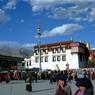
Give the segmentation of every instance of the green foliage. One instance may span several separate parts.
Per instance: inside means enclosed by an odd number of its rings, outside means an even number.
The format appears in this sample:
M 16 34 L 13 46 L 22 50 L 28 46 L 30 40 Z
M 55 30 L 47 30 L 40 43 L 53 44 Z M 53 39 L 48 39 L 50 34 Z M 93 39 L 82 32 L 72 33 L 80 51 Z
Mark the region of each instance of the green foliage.
M 88 67 L 95 67 L 95 59 L 92 59 L 88 61 Z

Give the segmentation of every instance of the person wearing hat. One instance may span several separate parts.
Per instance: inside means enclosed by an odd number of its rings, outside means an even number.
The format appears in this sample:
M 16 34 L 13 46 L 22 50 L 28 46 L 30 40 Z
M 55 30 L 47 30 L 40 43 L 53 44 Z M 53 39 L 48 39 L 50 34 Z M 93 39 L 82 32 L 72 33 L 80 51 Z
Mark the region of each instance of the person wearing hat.
M 57 75 L 55 79 L 57 83 L 57 85 L 55 95 L 73 95 L 71 93 L 71 89 L 70 85 L 67 84 L 67 77 L 63 75 Z
M 79 89 L 76 91 L 74 95 L 94 95 L 93 92 L 93 86 L 91 82 L 88 78 L 79 78 L 78 80 L 77 78 L 76 85 Z

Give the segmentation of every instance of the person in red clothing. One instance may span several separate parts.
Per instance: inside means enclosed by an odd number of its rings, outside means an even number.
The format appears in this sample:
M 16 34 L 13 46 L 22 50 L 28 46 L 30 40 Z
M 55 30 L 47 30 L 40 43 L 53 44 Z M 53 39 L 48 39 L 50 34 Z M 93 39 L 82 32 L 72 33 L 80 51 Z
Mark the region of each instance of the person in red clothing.
M 19 80 L 20 79 L 19 74 L 19 72 L 17 71 L 15 71 L 13 77 L 15 78 L 13 79 Z
M 10 76 L 9 73 L 6 73 L 4 77 L 7 84 L 10 80 Z

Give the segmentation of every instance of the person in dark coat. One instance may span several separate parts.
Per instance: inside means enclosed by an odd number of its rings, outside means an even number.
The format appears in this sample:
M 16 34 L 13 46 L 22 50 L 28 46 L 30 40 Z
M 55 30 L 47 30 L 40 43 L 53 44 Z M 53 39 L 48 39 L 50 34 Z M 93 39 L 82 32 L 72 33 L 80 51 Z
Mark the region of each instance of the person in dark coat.
M 80 87 L 79 88 L 75 93 L 74 95 L 94 95 L 93 90 L 93 86 L 91 82 L 88 78 L 79 78 L 78 80 L 77 78 L 76 85 L 76 86 Z
M 26 91 L 31 92 L 32 90 L 32 78 L 31 73 L 28 73 L 28 76 L 26 80 Z
M 55 95 L 72 95 L 71 92 L 71 87 L 67 84 L 66 79 L 67 81 L 67 77 L 63 75 L 57 75 L 55 79 L 57 83 L 57 87 L 56 90 Z

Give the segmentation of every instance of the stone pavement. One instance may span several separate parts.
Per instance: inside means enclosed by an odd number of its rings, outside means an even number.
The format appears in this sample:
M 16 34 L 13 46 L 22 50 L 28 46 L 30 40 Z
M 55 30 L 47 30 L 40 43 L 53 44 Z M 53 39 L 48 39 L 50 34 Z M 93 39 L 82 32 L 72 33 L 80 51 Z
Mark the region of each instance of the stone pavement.
M 47 80 L 41 80 L 37 82 L 39 83 L 34 83 L 32 84 L 33 88 L 33 91 L 32 92 L 28 92 L 25 90 L 26 86 L 25 82 L 20 80 L 21 81 L 11 81 L 10 83 L 6 84 L 5 82 L 1 83 L 0 84 L 0 95 L 54 95 L 55 93 L 55 85 L 57 84 L 53 83 L 55 84 L 49 84 L 49 81 Z M 71 84 L 70 83 L 72 91 L 72 95 L 74 95 L 75 90 L 76 92 L 77 86 L 76 88 L 75 83 L 73 80 Z M 93 81 L 93 82 L 94 88 L 95 86 L 95 81 Z M 95 88 L 94 89 L 95 92 Z

